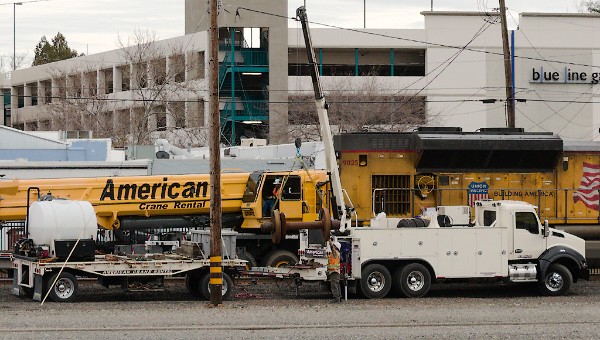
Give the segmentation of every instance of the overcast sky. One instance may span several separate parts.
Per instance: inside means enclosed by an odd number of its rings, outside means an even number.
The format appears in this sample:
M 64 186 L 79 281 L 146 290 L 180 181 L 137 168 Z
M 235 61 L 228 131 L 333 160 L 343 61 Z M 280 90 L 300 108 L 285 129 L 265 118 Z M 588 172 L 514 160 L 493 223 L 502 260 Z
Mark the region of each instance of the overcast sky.
M 159 39 L 164 39 L 184 35 L 184 0 L 23 0 L 22 5 L 14 6 L 12 1 L 0 0 L 0 55 L 5 65 L 13 52 L 13 23 L 16 29 L 16 53 L 27 55 L 27 66 L 31 63 L 35 46 L 44 35 L 50 40 L 59 31 L 65 35 L 70 46 L 80 52 L 92 54 L 118 48 L 119 37 L 125 40 L 137 29 L 154 31 Z M 423 17 L 419 12 L 431 10 L 431 0 L 366 0 L 366 24 L 367 28 L 423 28 Z M 363 7 L 365 0 L 306 0 L 308 14 L 310 21 L 345 27 L 363 27 L 364 21 Z M 509 24 L 518 18 L 519 12 L 576 12 L 580 0 L 506 0 L 511 16 L 507 17 Z M 457 11 L 477 11 L 490 10 L 498 6 L 498 0 L 433 0 L 433 9 L 437 11 L 448 10 Z M 289 0 L 289 16 L 293 16 L 297 7 L 304 4 L 305 0 Z M 16 21 L 13 22 L 13 9 L 16 9 Z M 290 26 L 295 27 L 295 23 L 290 20 Z M 252 5 L 252 0 L 248 0 L 248 7 Z

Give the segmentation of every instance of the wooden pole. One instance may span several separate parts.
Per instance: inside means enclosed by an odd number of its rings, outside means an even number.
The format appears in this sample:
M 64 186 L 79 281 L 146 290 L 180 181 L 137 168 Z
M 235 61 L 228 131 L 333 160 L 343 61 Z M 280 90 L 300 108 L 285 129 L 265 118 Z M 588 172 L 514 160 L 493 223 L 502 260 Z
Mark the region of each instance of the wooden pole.
M 515 127 L 515 110 L 513 94 L 512 77 L 511 58 L 509 49 L 508 38 L 508 34 L 506 18 L 506 11 L 505 0 L 499 0 L 500 11 L 501 19 L 501 24 L 503 47 L 504 62 L 506 90 L 506 94 L 508 123 L 508 127 L 513 128 Z
M 210 123 L 210 140 L 209 144 L 210 164 L 210 233 L 211 237 L 210 248 L 210 281 L 211 303 L 216 306 L 222 304 L 222 287 L 223 283 L 222 262 L 221 219 L 222 212 L 221 195 L 221 185 L 220 142 L 220 119 L 218 89 L 218 73 L 219 75 L 218 47 L 217 0 L 210 0 L 210 12 L 209 47 L 210 51 L 209 56 L 209 99 Z

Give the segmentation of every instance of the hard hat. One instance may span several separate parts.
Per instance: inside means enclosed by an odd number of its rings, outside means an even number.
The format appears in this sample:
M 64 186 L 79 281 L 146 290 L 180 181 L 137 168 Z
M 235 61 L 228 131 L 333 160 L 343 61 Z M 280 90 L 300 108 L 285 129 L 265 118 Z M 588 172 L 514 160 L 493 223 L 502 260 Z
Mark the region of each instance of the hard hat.
M 337 241 L 334 241 L 333 244 L 339 251 L 341 248 L 341 243 Z
M 280 178 L 276 178 L 273 183 L 275 185 L 279 185 L 281 184 L 281 180 Z

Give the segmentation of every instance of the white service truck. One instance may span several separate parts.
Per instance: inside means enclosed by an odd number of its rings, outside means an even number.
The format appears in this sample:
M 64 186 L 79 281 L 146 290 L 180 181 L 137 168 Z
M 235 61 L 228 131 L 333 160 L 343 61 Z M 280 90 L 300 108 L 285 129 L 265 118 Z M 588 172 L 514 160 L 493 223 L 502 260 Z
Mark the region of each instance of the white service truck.
M 297 11 L 297 17 L 302 25 L 326 158 L 327 169 L 330 174 L 333 217 L 339 220 L 339 231 L 337 223 L 329 222 L 329 217 L 323 218 L 326 228 L 305 229 L 300 232 L 300 264 L 287 268 L 265 268 L 252 271 L 258 275 L 295 278 L 297 283 L 304 281 L 321 281 L 326 279 L 327 249 L 323 238 L 324 230 L 332 230 L 341 244 L 342 275 L 349 288 L 369 298 L 383 298 L 391 291 L 410 297 L 421 297 L 427 293 L 432 283 L 444 280 L 494 280 L 512 282 L 537 282 L 542 295 L 564 295 L 575 281 L 590 278 L 585 258 L 585 244 L 583 239 L 549 227 L 547 221 L 541 222 L 533 205 L 517 201 L 477 201 L 472 215 L 470 206 L 452 206 L 438 207 L 422 218 L 407 219 L 387 218 L 383 212 L 371 219 L 369 227 L 352 226 L 352 202 L 346 203 L 335 158 L 325 99 L 322 92 L 305 9 L 301 6 Z M 276 211 L 272 216 L 271 228 L 279 239 L 287 229 L 285 215 Z
M 426 294 L 434 282 L 470 279 L 476 282 L 494 280 L 508 282 L 537 282 L 541 293 L 545 295 L 561 295 L 567 293 L 573 282 L 589 278 L 585 257 L 585 244 L 583 239 L 549 227 L 539 220 L 534 206 L 520 201 L 477 201 L 475 207 L 474 220 L 469 222 L 470 206 L 450 207 L 438 207 L 433 214 L 421 218 L 409 219 L 387 218 L 382 214 L 372 220 L 370 227 L 352 227 L 337 238 L 342 244 L 342 266 L 347 276 L 349 285 L 367 298 L 382 298 L 392 291 L 407 297 L 420 297 Z M 321 245 L 310 243 L 309 230 L 301 240 L 303 261 L 326 263 Z M 462 220 L 468 223 L 453 223 Z M 303 276 L 314 277 L 314 273 Z
M 12 255 L 12 266 L 14 271 L 12 291 L 14 295 L 31 297 L 37 301 L 43 301 L 47 297 L 56 302 L 70 302 L 76 298 L 78 291 L 78 278 L 85 277 L 96 278 L 102 286 L 120 285 L 125 291 L 164 291 L 164 279 L 168 277 L 185 275 L 186 285 L 190 293 L 194 296 L 210 299 L 210 273 L 216 270 L 210 267 L 209 252 L 209 231 L 199 230 L 191 232 L 190 254 L 175 254 L 170 251 L 141 252 L 137 254 L 96 254 L 96 244 L 98 232 L 98 225 L 95 211 L 88 201 L 61 200 L 33 202 L 29 208 L 25 233 L 27 236 L 16 243 Z M 222 270 L 223 280 L 222 288 L 223 300 L 230 297 L 233 286 L 233 278 L 238 271 L 244 268 L 246 262 L 235 258 L 235 234 L 222 235 L 226 257 L 222 261 Z M 154 248 L 165 246 L 149 239 L 145 246 Z M 167 248 L 171 248 L 172 244 L 166 244 Z

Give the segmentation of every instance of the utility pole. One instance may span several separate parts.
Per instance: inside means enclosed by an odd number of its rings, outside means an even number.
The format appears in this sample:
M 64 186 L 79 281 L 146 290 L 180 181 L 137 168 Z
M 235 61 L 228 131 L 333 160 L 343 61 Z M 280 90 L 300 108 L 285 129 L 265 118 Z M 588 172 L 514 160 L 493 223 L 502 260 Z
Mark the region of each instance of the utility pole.
M 21 2 L 14 2 L 13 5 L 13 70 L 16 70 L 16 6 L 19 5 L 23 5 L 23 3 Z
M 366 30 L 366 0 L 364 0 L 363 3 L 364 20 L 364 27 Z
M 508 34 L 506 18 L 506 11 L 505 0 L 499 0 L 501 20 L 502 39 L 503 45 L 504 67 L 505 70 L 506 96 L 508 123 L 508 127 L 513 128 L 515 127 L 515 104 L 513 94 L 511 61 L 508 40 Z
M 218 71 L 219 67 L 218 52 L 218 43 L 217 0 L 210 0 L 209 13 L 210 11 L 209 46 L 209 80 L 210 139 L 209 145 L 210 163 L 210 276 L 210 287 L 211 303 L 215 306 L 222 304 L 222 287 L 223 283 L 222 264 L 221 220 L 222 215 L 221 186 L 220 142 L 220 119 L 218 89 Z

